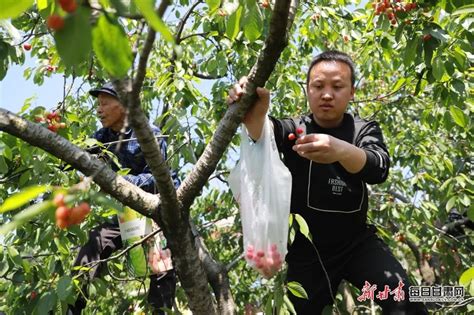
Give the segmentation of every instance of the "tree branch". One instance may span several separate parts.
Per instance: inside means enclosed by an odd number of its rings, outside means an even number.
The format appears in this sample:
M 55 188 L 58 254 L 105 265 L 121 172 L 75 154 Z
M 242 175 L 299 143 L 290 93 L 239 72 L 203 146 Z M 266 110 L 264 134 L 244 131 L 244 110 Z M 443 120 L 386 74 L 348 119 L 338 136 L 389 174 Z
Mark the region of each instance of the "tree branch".
M 127 181 L 122 177 L 117 175 L 113 170 L 108 167 L 104 167 L 105 163 L 99 160 L 94 158 L 89 154 L 60 136 L 43 127 L 28 121 L 0 107 L 0 130 L 8 133 L 46 151 L 64 161 L 87 176 L 90 176 L 100 170 L 94 180 L 101 188 L 105 192 L 109 194 L 124 204 L 134 209 L 144 215 L 151 217 L 154 209 L 157 209 L 161 199 L 156 195 L 148 193 Z
M 190 309 L 196 314 L 215 314 L 215 307 L 209 289 L 205 271 L 199 260 L 198 252 L 189 225 L 189 212 L 182 212 L 182 207 L 177 198 L 175 187 L 170 175 L 170 171 L 162 156 L 158 142 L 155 138 L 147 118 L 141 108 L 139 95 L 141 91 L 146 71 L 147 63 L 156 34 L 154 30 L 150 29 L 141 55 L 136 75 L 133 82 L 130 93 L 128 93 L 126 106 L 129 111 L 129 118 L 131 126 L 135 133 L 145 158 L 154 178 L 161 197 L 161 206 L 159 212 L 157 208 L 153 218 L 163 230 L 173 257 L 173 261 L 179 276 L 181 284 L 187 295 Z M 158 9 L 158 14 L 161 18 L 169 4 L 169 0 L 164 0 Z M 119 91 L 126 92 L 130 90 L 126 82 L 120 82 Z
M 218 303 L 218 314 L 225 315 L 232 315 L 236 313 L 235 304 L 231 293 L 229 280 L 227 274 L 227 270 L 224 265 L 216 261 L 209 252 L 202 238 L 200 237 L 194 224 L 190 222 L 192 231 L 195 236 L 195 241 L 198 248 L 199 258 L 206 272 L 207 278 L 212 287 Z
M 176 42 L 178 45 L 182 41 L 181 36 L 185 26 L 186 22 L 195 8 L 201 3 L 202 3 L 202 0 L 197 0 L 188 10 L 180 21 L 179 25 L 178 26 L 178 30 L 176 36 L 175 35 Z
M 247 110 L 254 102 L 256 98 L 256 86 L 263 86 L 273 70 L 278 59 L 281 53 L 287 44 L 288 31 L 291 26 L 296 10 L 297 0 L 291 1 L 291 10 L 290 7 L 290 1 L 280 0 L 275 2 L 275 5 L 270 23 L 269 35 L 266 40 L 264 49 L 260 55 L 256 64 L 250 72 L 249 80 L 241 100 L 239 103 L 229 107 L 225 115 L 220 122 L 216 131 L 213 137 L 193 169 L 184 181 L 178 191 L 178 199 L 182 202 L 184 210 L 188 211 L 191 204 L 214 171 L 219 161 L 235 133 L 238 126 Z

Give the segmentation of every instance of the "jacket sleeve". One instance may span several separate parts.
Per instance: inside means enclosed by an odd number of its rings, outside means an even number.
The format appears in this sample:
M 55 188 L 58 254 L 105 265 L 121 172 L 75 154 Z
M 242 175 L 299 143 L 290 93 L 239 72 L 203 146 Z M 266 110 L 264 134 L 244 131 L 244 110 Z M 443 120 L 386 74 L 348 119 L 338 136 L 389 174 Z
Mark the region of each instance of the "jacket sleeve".
M 377 122 L 371 121 L 365 124 L 360 131 L 355 140 L 355 145 L 365 151 L 367 158 L 366 163 L 362 169 L 358 174 L 362 179 L 365 182 L 369 184 L 375 184 L 384 182 L 388 176 L 390 164 L 390 157 L 383 138 L 382 132 Z
M 288 139 L 288 135 L 290 132 L 294 132 L 296 128 L 295 124 L 292 119 L 287 118 L 285 119 L 277 119 L 271 116 L 268 116 L 273 125 L 274 136 L 279 152 L 286 152 L 291 150 L 292 144 Z

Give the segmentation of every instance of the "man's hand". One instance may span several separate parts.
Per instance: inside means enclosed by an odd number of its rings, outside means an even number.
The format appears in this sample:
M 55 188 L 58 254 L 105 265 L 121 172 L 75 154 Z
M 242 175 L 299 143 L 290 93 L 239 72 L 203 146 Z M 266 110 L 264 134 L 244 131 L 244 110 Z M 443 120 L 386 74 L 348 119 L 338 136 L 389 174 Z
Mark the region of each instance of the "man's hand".
M 293 147 L 293 150 L 297 152 L 301 156 L 319 163 L 328 164 L 333 163 L 340 160 L 342 155 L 344 152 L 344 146 L 343 141 L 331 136 L 324 134 L 308 134 L 297 139 L 296 143 Z
M 264 88 L 257 87 L 256 92 L 258 97 L 256 101 L 249 109 L 244 117 L 243 122 L 246 126 L 250 136 L 252 139 L 256 140 L 260 138 L 261 133 L 267 112 L 269 107 L 270 99 L 270 91 Z M 227 98 L 227 102 L 229 105 L 234 103 L 240 101 L 244 91 L 246 85 L 248 81 L 247 77 L 243 77 L 229 90 L 229 94 Z
M 318 163 L 327 164 L 338 162 L 350 173 L 357 173 L 362 169 L 366 161 L 366 155 L 363 150 L 349 143 L 326 134 L 308 134 L 297 139 L 296 144 L 293 146 L 293 150 L 303 157 Z

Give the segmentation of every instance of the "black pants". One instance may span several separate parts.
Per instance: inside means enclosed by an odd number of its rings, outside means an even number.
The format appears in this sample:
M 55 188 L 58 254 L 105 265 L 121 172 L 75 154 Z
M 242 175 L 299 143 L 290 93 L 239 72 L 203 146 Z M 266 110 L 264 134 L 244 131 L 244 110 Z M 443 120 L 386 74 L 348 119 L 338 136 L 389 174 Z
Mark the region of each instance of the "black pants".
M 111 222 L 102 224 L 90 232 L 88 241 L 80 250 L 74 266 L 86 266 L 90 263 L 101 259 L 105 259 L 111 256 L 114 251 L 122 248 L 122 241 L 119 227 L 117 222 Z M 172 309 L 175 296 L 176 278 L 174 270 L 170 270 L 165 276 L 160 275 L 158 278 L 155 274 L 150 276 L 150 287 L 148 293 L 148 301 L 153 308 L 156 309 L 157 314 L 165 314 L 159 309 L 163 307 Z M 86 301 L 80 294 L 74 306 L 70 306 L 70 311 L 74 314 L 80 314 L 86 305 Z M 89 273 L 89 279 L 100 276 L 101 272 L 105 265 L 101 264 L 93 268 Z M 82 291 L 87 293 L 87 290 Z
M 383 314 L 414 314 L 428 314 L 426 307 L 421 303 L 409 303 L 408 298 L 408 288 L 410 284 L 407 274 L 385 243 L 374 234 L 372 234 L 346 253 L 334 259 L 323 259 L 323 264 L 328 274 L 331 284 L 332 293 L 335 295 L 343 278 L 361 290 L 367 282 L 371 285 L 377 285 L 373 300 L 382 307 Z M 320 314 L 326 305 L 332 305 L 333 301 L 325 274 L 319 262 L 309 263 L 289 263 L 287 281 L 295 281 L 300 283 L 308 294 L 308 300 L 299 298 L 289 293 L 289 297 L 294 305 L 298 315 L 304 314 L 313 315 Z M 405 296 L 403 301 L 394 301 L 394 295 L 388 294 L 388 298 L 384 299 L 376 298 L 377 293 L 384 290 L 386 284 L 391 291 L 398 287 L 399 281 L 403 281 Z

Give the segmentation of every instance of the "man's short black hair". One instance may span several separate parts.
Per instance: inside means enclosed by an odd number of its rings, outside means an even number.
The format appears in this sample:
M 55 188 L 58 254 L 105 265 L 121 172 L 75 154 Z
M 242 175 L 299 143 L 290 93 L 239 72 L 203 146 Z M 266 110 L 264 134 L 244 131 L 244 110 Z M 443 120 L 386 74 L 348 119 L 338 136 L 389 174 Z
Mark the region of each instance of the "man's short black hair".
M 321 53 L 314 58 L 311 63 L 308 70 L 307 75 L 306 85 L 308 86 L 309 81 L 310 73 L 313 67 L 317 64 L 323 61 L 335 61 L 342 62 L 348 65 L 351 71 L 351 82 L 353 87 L 355 84 L 355 66 L 353 61 L 348 54 L 335 50 L 330 50 Z

